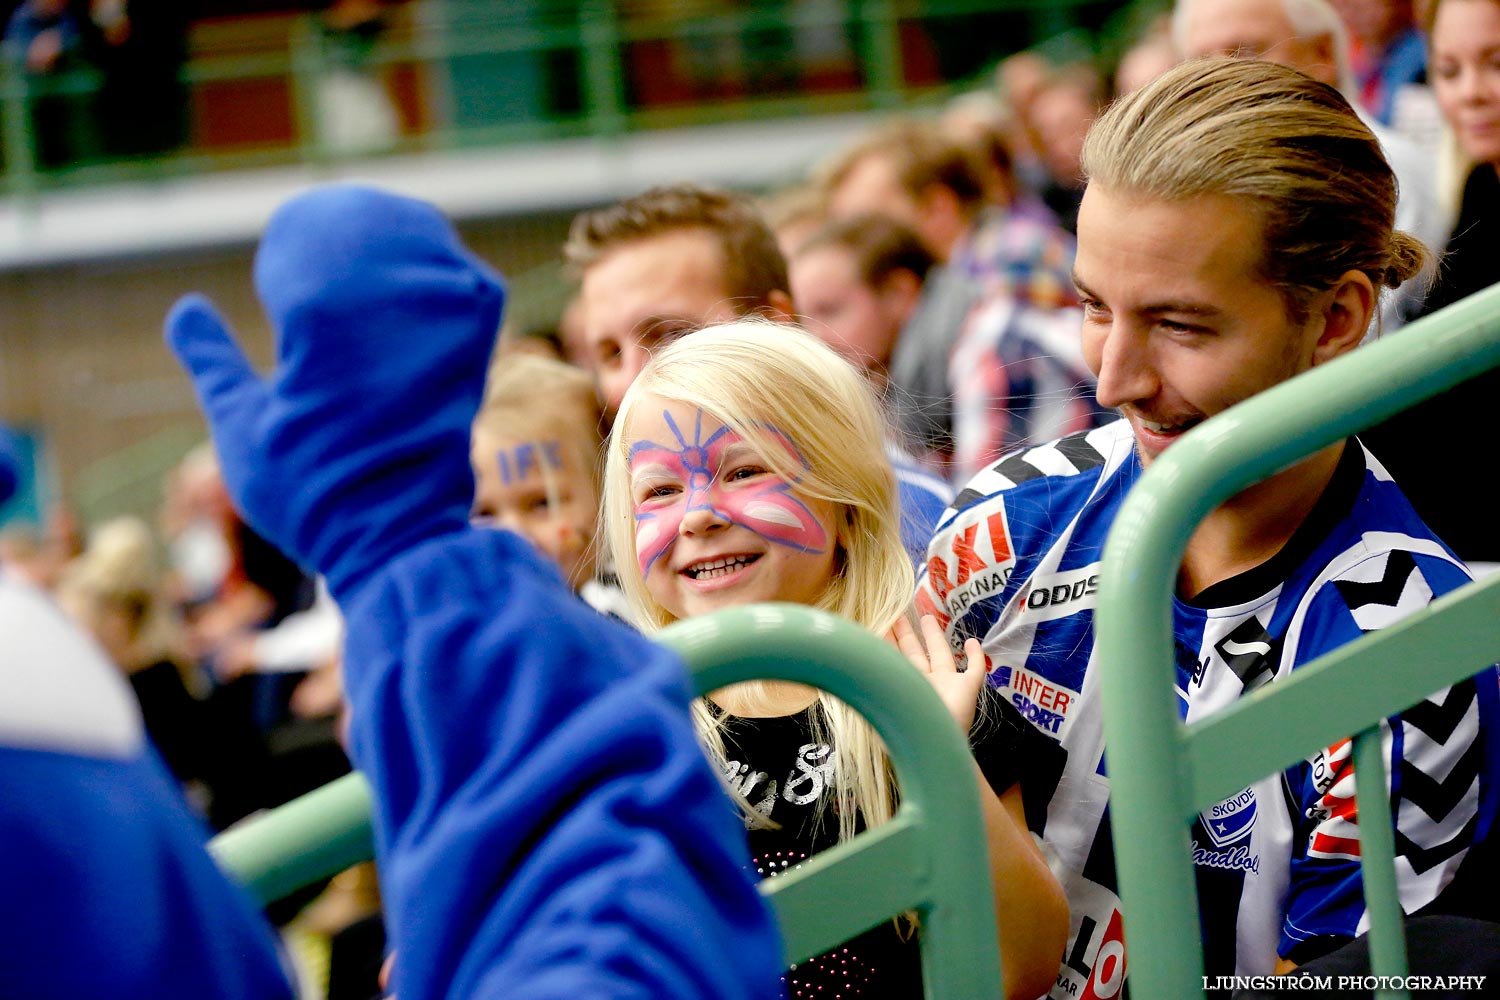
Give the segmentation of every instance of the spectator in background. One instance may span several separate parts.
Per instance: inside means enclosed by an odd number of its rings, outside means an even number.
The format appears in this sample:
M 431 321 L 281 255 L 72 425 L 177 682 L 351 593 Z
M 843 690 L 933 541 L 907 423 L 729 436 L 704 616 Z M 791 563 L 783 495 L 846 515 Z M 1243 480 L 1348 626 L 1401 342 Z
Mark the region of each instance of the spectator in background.
M 1495 0 L 1431 0 L 1429 17 L 1433 62 L 1433 84 L 1443 115 L 1470 167 L 1467 174 L 1459 213 L 1428 309 L 1429 313 L 1500 281 L 1500 139 L 1500 71 L 1494 55 L 1500 51 L 1500 3 Z
M 929 273 L 921 299 L 897 341 L 889 370 L 897 421 L 925 464 L 946 476 L 953 449 L 953 417 L 948 369 L 967 317 L 983 299 L 996 296 L 1046 309 L 1076 302 L 1069 273 L 1073 252 L 1073 239 L 1059 228 L 986 201 L 986 175 L 969 149 L 945 135 L 935 122 L 904 118 L 872 132 L 836 156 L 824 169 L 823 179 L 834 218 L 881 212 L 912 228 L 940 266 Z
M 1457 222 L 1426 308 L 1433 312 L 1500 282 L 1500 110 L 1500 71 L 1495 54 L 1500 51 L 1500 0 L 1434 0 L 1429 16 L 1433 86 L 1445 117 L 1471 166 Z M 1478 573 L 1500 570 L 1500 530 L 1491 510 L 1470 491 L 1454 485 L 1487 462 L 1483 448 L 1461 429 L 1485 426 L 1491 418 L 1500 387 L 1500 372 L 1491 370 L 1399 414 L 1361 436 L 1402 485 L 1415 508 L 1445 542 Z
M 807 330 L 822 339 L 853 364 L 867 371 L 882 391 L 888 384 L 888 367 L 899 335 L 920 300 L 923 284 L 935 260 L 911 229 L 884 215 L 862 215 L 834 221 L 813 232 L 789 259 L 789 275 L 792 293 Z
M 1349 58 L 1352 72 L 1357 85 L 1358 104 L 1366 109 L 1382 125 L 1390 127 L 1397 125 L 1397 102 L 1409 87 L 1425 92 L 1427 81 L 1427 45 L 1415 21 L 1413 0 L 1331 0 L 1350 35 Z
M 1053 70 L 1029 104 L 1029 119 L 1036 138 L 1039 155 L 1047 173 L 1047 180 L 1040 192 L 1042 199 L 1052 210 L 1068 233 L 1076 232 L 1078 207 L 1082 196 L 1083 182 L 1080 158 L 1084 137 L 1104 102 L 1103 85 L 1096 71 L 1084 63 L 1073 63 Z
M 82 24 L 69 0 L 22 0 L 13 9 L 4 29 L 2 50 L 5 58 L 20 69 L 34 85 L 84 66 L 81 44 Z M 94 151 L 95 144 L 90 117 L 80 98 L 68 93 L 49 93 L 44 89 L 31 97 L 31 125 L 36 163 L 43 168 L 54 168 L 88 158 Z
M 953 463 L 957 475 L 968 475 L 1010 449 L 1045 434 L 1082 429 L 1102 420 L 1104 412 L 1093 403 L 1092 382 L 1077 346 L 1077 310 L 1043 310 L 1018 305 L 1007 295 L 986 297 L 967 320 L 950 365 L 955 449 Z M 794 298 L 809 330 L 868 372 L 884 393 L 888 388 L 888 364 L 904 325 L 916 307 L 932 259 L 911 231 L 885 216 L 859 216 L 833 222 L 809 239 L 790 264 Z
M 1115 70 L 1113 81 L 1115 97 L 1121 97 L 1133 92 L 1174 66 L 1181 60 L 1171 36 L 1170 17 L 1154 19 L 1148 27 L 1122 54 Z
M 982 175 L 986 201 L 1005 210 L 1007 217 L 1020 217 L 1049 226 L 1057 224 L 1056 216 L 1018 174 L 1013 149 L 1013 137 L 1016 133 L 1015 115 L 997 95 L 989 91 L 971 91 L 959 95 L 948 102 L 936 120 L 939 131 L 968 150 Z
M 13 7 L 4 32 L 4 40 L 8 55 L 19 60 L 28 73 L 45 74 L 59 70 L 71 54 L 77 51 L 80 39 L 80 27 L 78 19 L 68 0 L 22 0 Z
M 138 519 L 126 517 L 109 521 L 90 532 L 87 548 L 66 567 L 57 590 L 58 603 L 97 641 L 105 654 L 127 678 L 138 700 L 148 736 L 178 780 L 185 783 L 207 777 L 206 759 L 213 750 L 208 742 L 224 735 L 210 732 L 198 696 L 206 687 L 205 679 L 196 673 L 187 655 L 181 625 L 161 592 L 154 537 L 148 526 Z
M 383 78 L 382 65 L 371 60 L 371 54 L 387 29 L 383 0 L 324 0 L 317 23 L 328 58 L 316 85 L 319 140 L 342 155 L 361 155 L 389 150 L 399 142 L 401 127 L 398 111 Z
M 169 547 L 172 577 L 186 615 L 191 653 L 206 660 L 214 656 L 225 641 L 239 633 L 273 626 L 289 615 L 310 606 L 314 587 L 310 578 L 246 524 L 231 505 L 212 447 L 206 444 L 192 450 L 168 476 L 161 525 Z
M 985 206 L 986 190 L 982 174 L 967 148 L 944 135 L 934 122 L 914 118 L 898 119 L 869 132 L 838 153 L 821 171 L 830 216 L 838 218 L 883 212 L 915 231 L 934 258 L 943 265 L 957 259 L 966 269 L 977 270 L 987 262 L 969 259 L 967 241 Z
M 1345 30 L 1330 0 L 1179 0 L 1173 14 L 1174 40 L 1185 57 L 1216 55 L 1258 59 L 1289 66 L 1341 91 L 1382 145 L 1399 181 L 1396 227 L 1415 236 L 1434 249 L 1444 246 L 1448 233 L 1447 220 L 1437 195 L 1436 155 L 1379 124 L 1359 103 L 1356 85 L 1350 73 Z M 1373 331 L 1391 332 L 1419 311 L 1430 279 L 1422 274 L 1391 296 L 1384 297 Z
M 1031 126 L 1031 110 L 1033 101 L 1044 85 L 1052 69 L 1050 61 L 1035 50 L 1023 50 L 1003 58 L 997 66 L 994 75 L 994 88 L 1002 104 L 1009 110 L 1011 128 L 1005 136 L 1015 164 L 1015 172 L 1027 190 L 1039 192 L 1046 186 L 1047 172 L 1042 162 L 1036 135 Z
M 596 532 L 600 498 L 601 410 L 588 373 L 555 360 L 538 357 L 500 355 L 490 371 L 481 408 L 473 424 L 470 450 L 476 486 L 471 519 L 477 524 L 516 531 L 559 567 L 570 588 L 595 609 L 628 621 L 617 580 L 604 571 Z
M 608 422 L 653 349 L 707 324 L 754 314 L 789 322 L 791 309 L 785 261 L 770 230 L 748 197 L 686 184 L 652 189 L 604 208 L 579 214 L 572 224 L 563 254 L 581 279 L 579 301 L 589 363 Z
M 276 805 L 344 773 L 349 769 L 331 719 L 302 720 L 289 709 L 293 692 L 339 643 L 342 623 L 328 598 L 314 608 L 318 590 L 313 579 L 251 528 L 231 506 L 215 451 L 206 443 L 190 451 L 168 477 L 162 515 L 162 528 L 170 558 L 169 591 L 184 617 L 188 654 L 213 684 L 207 699 L 213 724 L 232 737 L 233 749 L 225 753 L 223 774 L 217 779 L 209 820 L 219 829 L 262 807 Z

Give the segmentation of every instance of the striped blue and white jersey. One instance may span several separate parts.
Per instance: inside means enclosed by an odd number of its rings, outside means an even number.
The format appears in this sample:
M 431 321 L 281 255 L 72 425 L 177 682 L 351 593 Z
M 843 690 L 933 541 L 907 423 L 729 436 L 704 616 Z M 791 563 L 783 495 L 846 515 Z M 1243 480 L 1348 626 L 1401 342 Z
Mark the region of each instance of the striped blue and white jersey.
M 1039 729 L 1062 745 L 1067 761 L 1053 788 L 1040 838 L 1069 898 L 1073 927 L 1053 997 L 1102 998 L 1119 994 L 1125 968 L 1112 850 L 1093 621 L 1104 540 L 1122 500 L 1141 472 L 1128 423 L 1121 421 L 1008 456 L 970 481 L 938 529 L 916 600 L 924 611 L 937 613 L 954 643 L 978 636 L 994 666 L 990 681 Z M 1258 567 L 1210 587 L 1191 601 L 1174 599 L 1177 695 L 1185 719 L 1199 718 L 1362 634 L 1394 622 L 1470 579 L 1464 566 L 1425 527 L 1377 461 L 1351 440 L 1324 496 L 1282 551 Z M 1361 888 L 1351 760 L 1346 740 L 1205 810 L 1192 826 L 1208 969 L 1212 974 L 1268 974 L 1280 955 L 1299 962 L 1368 928 Z M 1478 678 L 1431 696 L 1383 727 L 1392 783 L 1400 892 L 1408 913 L 1434 902 L 1466 862 L 1490 853 L 1470 849 L 1491 835 L 1500 775 L 1500 694 L 1493 668 Z

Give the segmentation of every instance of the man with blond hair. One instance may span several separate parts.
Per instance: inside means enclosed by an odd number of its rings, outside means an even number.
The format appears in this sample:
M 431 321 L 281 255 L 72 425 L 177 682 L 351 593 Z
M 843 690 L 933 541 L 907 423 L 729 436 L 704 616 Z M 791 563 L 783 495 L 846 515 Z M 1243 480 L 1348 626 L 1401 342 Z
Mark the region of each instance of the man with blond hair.
M 1013 454 L 969 482 L 934 539 L 916 603 L 958 644 L 977 637 L 993 665 L 990 682 L 1063 751 L 1061 769 L 1029 764 L 1020 778 L 1028 816 L 1068 894 L 1073 931 L 1052 997 L 1121 996 L 1129 963 L 1120 907 L 1150 904 L 1117 897 L 1109 807 L 1110 776 L 1140 763 L 1110 755 L 1101 724 L 1099 672 L 1112 666 L 1094 631 L 1102 552 L 1131 489 L 1167 449 L 1236 404 L 1357 349 L 1382 294 L 1419 271 L 1428 251 L 1394 226 L 1396 183 L 1377 141 L 1338 90 L 1287 68 L 1258 61 L 1195 59 L 1175 68 L 1110 107 L 1087 136 L 1075 282 L 1083 299 L 1082 350 L 1097 379 L 1098 400 L 1122 415 L 1110 425 Z M 1392 787 L 1388 811 L 1353 801 L 1350 741 L 1339 741 L 1230 795 L 1191 821 L 1205 964 L 1209 976 L 1269 976 L 1333 953 L 1359 935 L 1366 923 L 1360 864 L 1362 835 L 1379 823 L 1395 838 L 1400 901 L 1405 910 L 1495 918 L 1493 898 L 1475 901 L 1492 880 L 1500 701 L 1493 667 L 1381 723 Z M 1375 630 L 1391 626 L 1469 581 L 1467 569 L 1433 534 L 1360 439 L 1351 437 L 1322 449 L 1229 498 L 1194 525 L 1173 582 L 1174 684 L 1183 720 L 1193 723 Z

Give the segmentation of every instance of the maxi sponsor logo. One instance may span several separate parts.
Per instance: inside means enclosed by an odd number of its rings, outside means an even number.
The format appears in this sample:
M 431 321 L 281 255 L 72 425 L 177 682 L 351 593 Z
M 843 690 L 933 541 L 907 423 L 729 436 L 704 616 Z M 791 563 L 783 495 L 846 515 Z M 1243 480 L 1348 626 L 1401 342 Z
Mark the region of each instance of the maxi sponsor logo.
M 949 555 L 934 554 L 928 559 L 927 580 L 936 602 L 923 590 L 917 597 L 918 613 L 934 615 L 946 631 L 953 618 L 962 617 L 978 601 L 1000 594 L 1009 580 L 1015 561 L 1004 510 L 1002 506 L 974 523 L 955 525 L 945 534 Z M 934 552 L 942 549 L 935 545 Z

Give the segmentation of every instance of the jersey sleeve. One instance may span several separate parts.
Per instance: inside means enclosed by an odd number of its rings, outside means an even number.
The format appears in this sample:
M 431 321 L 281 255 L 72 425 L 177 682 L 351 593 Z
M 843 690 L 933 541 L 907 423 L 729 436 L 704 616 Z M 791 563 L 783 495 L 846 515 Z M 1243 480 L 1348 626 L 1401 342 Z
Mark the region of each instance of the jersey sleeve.
M 952 492 L 941 480 L 924 472 L 911 463 L 892 462 L 897 477 L 898 495 L 901 511 L 901 534 L 904 547 L 911 554 L 916 570 L 920 574 L 925 566 L 927 546 L 948 504 L 952 499 Z
M 344 607 L 348 628 L 346 675 L 352 714 L 352 755 L 374 787 L 377 852 L 397 956 L 392 989 L 407 998 L 756 998 L 774 994 L 780 969 L 778 937 L 750 876 L 745 831 L 701 751 L 689 719 L 690 690 L 682 666 L 668 651 L 598 614 L 568 593 L 559 575 L 510 532 L 474 530 L 432 541 L 407 552 L 374 574 Z
M 1404 911 L 1411 914 L 1433 903 L 1458 878 L 1471 849 L 1488 835 L 1495 811 L 1496 739 L 1497 677 L 1492 667 L 1472 679 L 1440 691 L 1380 725 L 1395 832 L 1398 887 Z M 1286 788 L 1294 812 L 1290 888 L 1279 954 L 1303 962 L 1368 929 L 1361 881 L 1359 827 L 1367 818 L 1356 811 L 1352 742 L 1345 738 L 1285 773 Z M 1298 665 L 1426 606 L 1434 597 L 1467 581 L 1461 570 L 1444 560 L 1397 550 L 1372 557 L 1323 587 L 1311 605 L 1305 634 L 1317 636 L 1317 645 L 1297 650 Z
M 998 797 L 1026 777 L 1027 781 L 1022 786 L 1022 799 L 1029 829 L 1039 834 L 1045 823 L 1048 796 L 1039 793 L 1056 787 L 1066 761 L 1066 753 L 1057 742 L 1029 723 L 999 689 L 987 684 L 981 691 L 979 711 L 969 737 L 972 752 L 987 782 Z
M 205 850 L 206 829 L 185 807 L 175 783 L 144 737 L 138 709 L 124 679 L 38 592 L 7 583 L 0 573 L 0 703 L 0 875 L 8 918 L 0 943 L 0 994 L 10 1000 L 54 1000 L 66 997 L 110 997 L 119 1000 L 159 1000 L 163 997 L 212 997 L 227 1000 L 289 1000 L 293 995 L 273 932 L 246 896 L 226 879 Z

